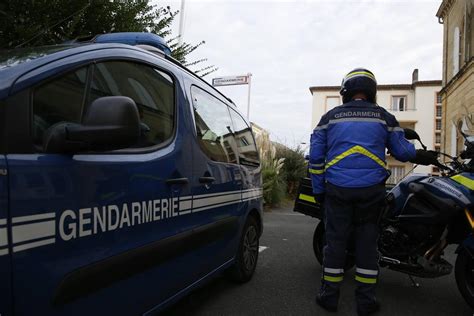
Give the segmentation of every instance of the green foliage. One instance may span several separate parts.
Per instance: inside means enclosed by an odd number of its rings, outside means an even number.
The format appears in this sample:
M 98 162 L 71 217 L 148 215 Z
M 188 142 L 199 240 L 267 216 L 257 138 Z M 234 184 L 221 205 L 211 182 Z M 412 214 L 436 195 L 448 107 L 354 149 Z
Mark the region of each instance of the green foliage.
M 262 169 L 263 195 L 265 204 L 272 206 L 277 205 L 285 198 L 286 186 L 284 180 L 280 171 L 284 165 L 284 158 L 276 158 L 276 148 L 270 140 L 268 133 L 264 132 L 256 140 L 259 149 Z
M 280 173 L 274 168 L 266 166 L 267 167 L 262 168 L 263 191 L 263 195 L 265 203 L 271 206 L 277 205 L 285 198 L 286 192 L 286 185 Z
M 165 38 L 172 51 L 173 57 L 185 65 L 190 66 L 200 65 L 208 59 L 203 59 L 189 62 L 186 57 L 205 42 L 203 41 L 197 44 L 181 43 L 180 45 L 177 37 L 171 38 L 171 25 L 179 12 L 171 11 L 169 7 L 165 8 L 150 4 L 149 0 L 135 1 L 79 0 L 71 1 L 67 0 L 8 0 L 0 2 L 0 49 L 5 49 L 46 45 L 62 43 L 66 40 L 112 32 L 150 32 L 155 33 Z M 194 72 L 204 76 L 218 69 L 213 66 L 205 66 Z
M 282 177 L 287 187 L 287 192 L 290 197 L 294 198 L 297 193 L 300 179 L 306 175 L 307 170 L 307 166 L 306 162 L 304 158 L 304 150 L 298 145 L 294 150 L 284 146 L 280 145 L 276 147 L 276 157 L 280 158 L 284 158 L 285 163 L 282 169 Z

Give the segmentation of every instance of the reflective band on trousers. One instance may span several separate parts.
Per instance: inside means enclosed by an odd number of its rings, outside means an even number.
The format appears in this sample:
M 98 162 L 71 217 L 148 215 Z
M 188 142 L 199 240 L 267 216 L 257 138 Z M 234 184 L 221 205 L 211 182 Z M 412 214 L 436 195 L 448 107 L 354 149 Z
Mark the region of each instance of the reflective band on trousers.
M 324 271 L 325 272 L 335 274 L 339 274 L 344 273 L 344 270 L 343 269 L 327 268 L 325 266 Z
M 470 190 L 474 190 L 474 180 L 459 174 L 458 175 L 452 176 L 451 179 L 457 182 L 470 189 Z
M 328 163 L 326 164 L 326 168 L 324 169 L 327 169 L 337 163 L 341 160 L 352 154 L 361 154 L 373 160 L 385 169 L 386 165 L 386 163 L 378 157 L 366 149 L 361 146 L 357 145 L 356 145 L 342 153 L 334 158 Z
M 339 282 L 343 281 L 343 276 L 334 276 L 324 275 L 324 277 L 323 277 L 325 281 L 332 282 Z
M 355 278 L 356 281 L 367 284 L 374 284 L 378 281 L 377 280 L 376 278 L 369 278 L 363 277 L 356 275 Z
M 374 275 L 374 276 L 378 275 L 378 270 L 372 270 L 360 268 L 356 268 L 356 273 L 359 273 L 367 275 Z

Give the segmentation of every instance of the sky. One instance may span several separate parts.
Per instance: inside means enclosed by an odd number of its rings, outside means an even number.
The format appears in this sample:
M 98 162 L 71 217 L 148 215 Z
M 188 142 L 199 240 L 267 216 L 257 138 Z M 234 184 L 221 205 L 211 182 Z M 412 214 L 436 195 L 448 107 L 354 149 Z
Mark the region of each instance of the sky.
M 340 85 L 345 74 L 355 67 L 366 67 L 374 73 L 381 84 L 398 83 L 411 83 L 412 69 L 419 68 L 419 80 L 440 80 L 442 65 L 442 26 L 435 15 L 442 0 L 346 0 L 282 1 L 272 0 L 185 0 L 185 20 L 183 38 L 186 43 L 197 43 L 204 40 L 205 44 L 188 56 L 189 61 L 207 58 L 207 64 L 217 66 L 219 70 L 203 78 L 209 82 L 215 77 L 252 74 L 250 109 L 250 120 L 269 131 L 272 139 L 285 144 L 293 148 L 302 143 L 307 143 L 313 128 L 311 121 L 312 98 L 308 87 L 319 85 Z M 218 87 L 220 91 L 232 99 L 242 113 L 246 116 L 248 86 Z M 181 0 L 154 0 L 155 5 L 170 6 L 173 11 L 181 8 Z M 178 35 L 179 14 L 173 26 L 174 35 Z

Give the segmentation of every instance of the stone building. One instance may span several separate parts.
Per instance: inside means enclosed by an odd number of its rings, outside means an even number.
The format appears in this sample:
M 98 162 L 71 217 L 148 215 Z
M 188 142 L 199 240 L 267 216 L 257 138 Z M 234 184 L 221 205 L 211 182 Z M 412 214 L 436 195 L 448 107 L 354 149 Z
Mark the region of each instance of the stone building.
M 440 23 L 444 25 L 443 44 L 443 70 L 442 77 L 443 87 L 441 91 L 443 112 L 442 129 L 442 151 L 452 155 L 456 155 L 464 148 L 463 139 L 458 130 L 460 128 L 467 132 L 474 133 L 474 32 L 473 28 L 474 22 L 474 0 L 443 0 L 436 15 Z

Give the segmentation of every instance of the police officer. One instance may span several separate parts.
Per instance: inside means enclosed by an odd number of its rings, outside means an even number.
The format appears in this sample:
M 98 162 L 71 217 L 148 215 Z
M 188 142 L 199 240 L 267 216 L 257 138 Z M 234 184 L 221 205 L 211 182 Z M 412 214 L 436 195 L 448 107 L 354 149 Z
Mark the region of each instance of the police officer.
M 355 279 L 357 284 L 356 297 L 358 315 L 367 315 L 377 311 L 380 307 L 375 296 L 375 288 L 379 274 L 377 242 L 378 233 L 377 220 L 382 207 L 385 194 L 385 182 L 388 177 L 385 159 L 385 148 L 397 159 L 403 161 L 413 160 L 416 156 L 415 146 L 405 139 L 404 132 L 400 127 L 395 117 L 376 104 L 376 79 L 373 73 L 366 69 L 358 68 L 348 73 L 343 80 L 340 92 L 343 98 L 343 104 L 327 112 L 320 120 L 311 137 L 310 160 L 309 170 L 312 178 L 313 192 L 318 200 L 324 200 L 325 213 L 324 220 L 326 232 L 326 244 L 324 251 L 322 282 L 320 293 L 316 297 L 317 303 L 328 311 L 337 311 L 340 284 L 343 280 L 346 245 L 351 230 L 355 231 L 356 263 Z

